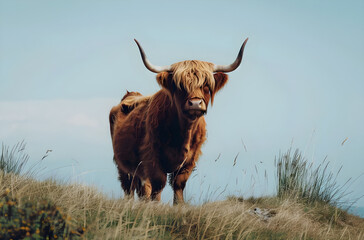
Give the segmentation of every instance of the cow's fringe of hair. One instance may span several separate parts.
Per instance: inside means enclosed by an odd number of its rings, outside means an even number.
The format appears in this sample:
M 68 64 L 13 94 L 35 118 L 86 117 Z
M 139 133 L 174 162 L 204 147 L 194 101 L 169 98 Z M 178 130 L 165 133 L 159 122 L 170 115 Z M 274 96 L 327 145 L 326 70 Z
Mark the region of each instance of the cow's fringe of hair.
M 173 75 L 173 80 L 175 84 L 178 88 L 186 90 L 188 92 L 192 92 L 194 89 L 202 87 L 206 83 L 212 91 L 215 86 L 215 82 L 213 74 L 213 70 L 214 64 L 207 62 L 200 61 L 194 60 L 188 60 L 186 61 L 179 62 L 172 65 Z

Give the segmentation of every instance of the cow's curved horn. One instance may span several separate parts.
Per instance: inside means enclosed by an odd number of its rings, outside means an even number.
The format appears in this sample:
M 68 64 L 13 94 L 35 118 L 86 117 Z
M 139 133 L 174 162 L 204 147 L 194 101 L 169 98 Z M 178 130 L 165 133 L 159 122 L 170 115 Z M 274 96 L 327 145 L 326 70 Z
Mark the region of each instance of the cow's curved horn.
M 233 71 L 237 68 L 238 68 L 242 60 L 244 49 L 246 44 L 248 40 L 248 38 L 247 38 L 242 45 L 239 52 L 237 57 L 235 61 L 232 64 L 228 65 L 215 65 L 214 68 L 214 72 L 229 72 Z
M 134 40 L 138 46 L 143 62 L 146 68 L 151 71 L 155 73 L 158 73 L 166 71 L 171 71 L 171 66 L 156 66 L 150 63 L 150 62 L 147 58 L 143 49 L 139 43 L 135 38 Z

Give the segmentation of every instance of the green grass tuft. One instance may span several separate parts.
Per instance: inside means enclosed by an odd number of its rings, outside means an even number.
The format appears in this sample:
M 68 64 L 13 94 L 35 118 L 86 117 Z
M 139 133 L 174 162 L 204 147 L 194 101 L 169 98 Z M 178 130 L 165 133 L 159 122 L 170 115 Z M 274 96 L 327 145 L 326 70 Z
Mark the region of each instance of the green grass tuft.
M 338 206 L 342 203 L 346 203 L 342 199 L 349 194 L 346 190 L 346 186 L 352 180 L 350 179 L 343 185 L 339 185 L 336 180 L 341 170 L 341 167 L 336 174 L 329 171 L 329 162 L 325 159 L 316 167 L 305 159 L 297 148 L 293 154 L 290 148 L 285 154 L 281 154 L 275 159 L 275 163 L 277 171 L 277 195 L 282 198 L 289 197 L 293 197 L 311 204 L 318 202 L 322 202 L 336 206 Z
M 26 144 L 23 141 L 18 143 L 12 148 L 11 149 L 3 144 L 2 145 L 2 149 L 0 157 L 0 169 L 3 173 L 7 174 L 8 173 L 13 173 L 18 175 L 22 173 L 23 173 L 25 165 L 26 165 L 29 159 L 29 156 L 24 152 Z

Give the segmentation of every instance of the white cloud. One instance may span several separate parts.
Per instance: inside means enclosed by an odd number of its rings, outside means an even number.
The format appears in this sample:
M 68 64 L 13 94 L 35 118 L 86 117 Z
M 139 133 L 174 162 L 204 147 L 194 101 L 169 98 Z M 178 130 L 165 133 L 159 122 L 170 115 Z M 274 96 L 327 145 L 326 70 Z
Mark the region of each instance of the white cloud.
M 112 105 L 117 101 L 110 99 L 86 99 L 82 100 L 58 100 L 36 101 L 20 101 L 0 102 L 0 137 L 5 140 L 9 137 L 23 139 L 27 135 L 32 136 L 33 133 L 38 136 L 51 135 L 69 135 L 69 137 L 78 136 L 85 131 L 94 131 L 94 135 L 98 137 L 102 134 L 107 134 L 108 126 L 108 113 Z
M 96 119 L 89 116 L 83 113 L 79 113 L 79 114 L 74 115 L 70 117 L 67 121 L 67 123 L 68 123 L 75 126 L 94 127 L 96 127 L 99 125 L 97 120 Z

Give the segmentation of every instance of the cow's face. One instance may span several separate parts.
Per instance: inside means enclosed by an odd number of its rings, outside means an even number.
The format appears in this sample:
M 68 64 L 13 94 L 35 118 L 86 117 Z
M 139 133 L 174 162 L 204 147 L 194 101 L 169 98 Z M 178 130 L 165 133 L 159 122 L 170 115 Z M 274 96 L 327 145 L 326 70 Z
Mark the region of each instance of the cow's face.
M 215 93 L 223 87 L 226 83 L 228 79 L 228 75 L 221 73 L 217 73 L 213 74 L 213 81 L 204 79 L 199 81 L 202 84 L 194 84 L 192 83 L 188 85 L 182 84 L 177 85 L 173 74 L 166 72 L 162 72 L 157 75 L 157 80 L 160 85 L 165 88 L 171 93 L 173 104 L 176 108 L 180 116 L 192 121 L 197 119 L 207 113 L 207 109 L 210 99 L 212 103 L 214 98 Z
M 214 95 L 218 91 L 224 86 L 228 79 L 228 76 L 223 73 L 231 72 L 238 68 L 242 60 L 244 49 L 248 39 L 245 40 L 240 49 L 237 57 L 233 63 L 228 65 L 216 65 L 212 63 L 195 60 L 190 60 L 177 63 L 167 66 L 159 66 L 151 64 L 147 58 L 143 49 L 140 45 L 138 41 L 134 39 L 137 44 L 144 64 L 146 68 L 155 73 L 158 73 L 157 80 L 159 84 L 170 92 L 174 106 L 176 106 L 179 116 L 192 120 L 197 119 L 206 113 L 208 104 L 211 98 L 211 103 L 213 103 Z

